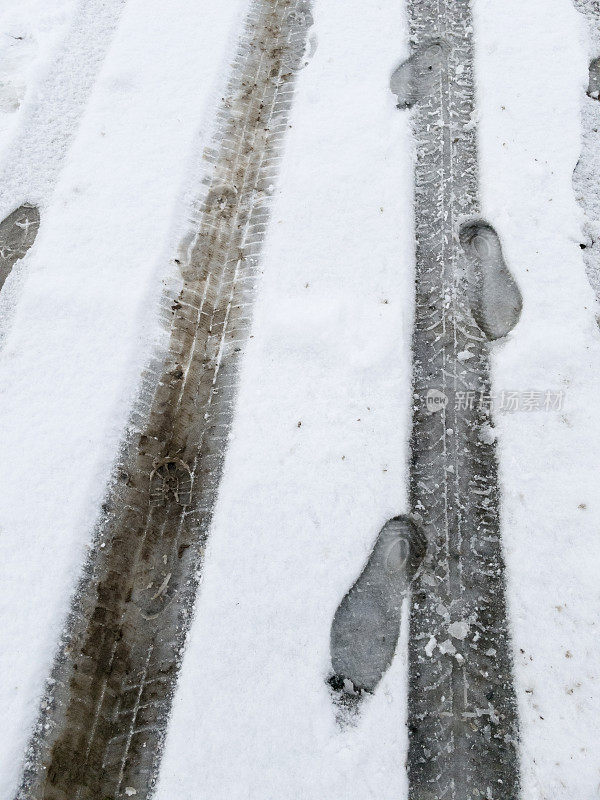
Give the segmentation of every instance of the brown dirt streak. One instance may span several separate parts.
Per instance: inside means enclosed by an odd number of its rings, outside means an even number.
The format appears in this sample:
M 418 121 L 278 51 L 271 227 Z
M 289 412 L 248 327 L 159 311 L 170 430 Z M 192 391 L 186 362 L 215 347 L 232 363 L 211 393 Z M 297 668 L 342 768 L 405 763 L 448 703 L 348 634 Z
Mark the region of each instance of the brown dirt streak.
M 231 422 L 240 351 L 249 330 L 260 246 L 264 233 L 273 160 L 281 146 L 285 118 L 290 106 L 294 69 L 302 54 L 294 28 L 305 37 L 311 19 L 306 3 L 295 0 L 256 0 L 252 7 L 231 82 L 221 111 L 217 145 L 204 156 L 214 167 L 200 209 L 199 229 L 188 247 L 182 270 L 183 286 L 172 308 L 171 344 L 150 400 L 142 400 L 144 422 L 124 449 L 107 501 L 95 551 L 76 600 L 52 677 L 54 688 L 48 692 L 19 797 L 33 800 L 116 800 L 128 786 L 147 798 L 155 781 L 182 650 L 189 625 Z

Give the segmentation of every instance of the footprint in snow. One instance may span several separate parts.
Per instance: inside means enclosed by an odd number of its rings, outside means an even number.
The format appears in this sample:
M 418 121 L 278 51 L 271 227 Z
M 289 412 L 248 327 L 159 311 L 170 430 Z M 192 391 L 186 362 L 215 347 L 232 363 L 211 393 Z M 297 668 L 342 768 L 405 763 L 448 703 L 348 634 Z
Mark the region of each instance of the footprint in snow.
M 333 673 L 327 681 L 337 694 L 336 700 L 346 706 L 355 705 L 363 693 L 372 693 L 392 662 L 400 631 L 400 620 L 403 597 L 423 560 L 426 549 L 425 536 L 413 520 L 405 516 L 399 516 L 388 521 L 380 531 L 363 571 L 341 602 L 335 614 L 330 633 L 330 650 Z
M 40 220 L 39 209 L 25 203 L 14 211 L 0 223 L 0 288 L 1 290 L 16 261 L 23 258 L 34 242 L 38 231 Z
M 490 341 L 504 337 L 513 330 L 519 320 L 522 309 L 522 295 L 505 263 L 499 238 L 493 227 L 481 219 L 463 224 L 459 234 L 461 244 L 467 256 L 467 277 L 471 290 L 471 308 L 474 319 Z
M 447 57 L 447 46 L 440 40 L 434 40 L 416 51 L 393 71 L 390 80 L 390 89 L 397 99 L 397 107 L 401 109 L 411 108 L 419 101 L 433 92 L 441 77 L 446 65 Z

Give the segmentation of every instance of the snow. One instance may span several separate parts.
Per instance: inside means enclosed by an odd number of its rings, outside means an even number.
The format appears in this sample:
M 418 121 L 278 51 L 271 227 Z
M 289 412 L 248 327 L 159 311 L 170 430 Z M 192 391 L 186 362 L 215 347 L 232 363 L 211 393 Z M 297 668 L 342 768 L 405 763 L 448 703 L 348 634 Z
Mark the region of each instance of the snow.
M 600 557 L 598 476 L 600 472 L 600 429 L 597 412 L 600 395 L 600 333 L 595 321 L 598 306 L 586 278 L 581 251 L 581 214 L 575 203 L 571 176 L 580 153 L 580 101 L 587 84 L 587 48 L 582 21 L 568 0 L 506 0 L 502 5 L 488 0 L 477 0 L 475 25 L 478 36 L 481 163 L 484 211 L 502 236 L 505 256 L 523 293 L 523 318 L 507 342 L 495 347 L 494 382 L 496 389 L 564 390 L 563 411 L 523 411 L 499 416 L 498 435 L 503 497 L 503 518 L 522 740 L 523 798 L 537 800 L 597 797 L 600 786 L 600 761 L 597 744 L 600 665 L 600 586 L 596 572 Z
M 37 75 L 42 68 L 40 65 L 46 60 L 59 41 L 69 18 L 75 0 L 55 0 L 51 4 L 41 0 L 4 0 L 0 14 L 0 149 L 9 138 L 20 109 L 23 105 L 29 89 L 35 83 Z
M 0 702 L 3 713 L 0 753 L 0 798 L 13 797 L 27 742 L 73 590 L 77 580 L 144 363 L 160 338 L 156 307 L 180 234 L 182 203 L 192 156 L 196 155 L 200 136 L 207 136 L 211 120 L 207 111 L 222 81 L 223 57 L 237 28 L 241 5 L 235 0 L 202 12 L 205 25 L 198 26 L 195 4 L 162 0 L 130 0 L 102 67 L 52 195 L 46 192 L 38 241 L 5 285 L 2 302 L 13 305 L 0 358 L 0 428 L 2 435 L 0 534 L 0 614 L 4 623 L 0 633 Z M 52 152 L 53 142 L 38 141 L 40 153 Z M 18 130 L 13 141 L 23 141 Z
M 392 3 L 363 6 L 319 1 L 314 5 L 316 54 L 300 74 L 271 221 L 254 329 L 246 357 L 231 446 L 210 541 L 197 611 L 182 672 L 156 798 L 190 800 L 201 793 L 214 798 L 395 798 L 405 796 L 405 665 L 398 658 L 367 706 L 360 728 L 340 736 L 325 680 L 329 667 L 329 628 L 339 601 L 361 569 L 385 520 L 406 510 L 409 350 L 412 316 L 411 164 L 408 119 L 398 113 L 388 88 L 390 69 L 407 54 L 405 19 Z
M 300 74 L 281 172 L 277 181 L 252 340 L 247 348 L 231 443 L 156 794 L 158 800 L 385 799 L 406 798 L 406 607 L 397 657 L 355 728 L 339 731 L 327 688 L 329 629 L 338 602 L 359 573 L 384 521 L 407 509 L 410 349 L 413 301 L 412 142 L 408 122 L 388 89 L 389 74 L 408 53 L 403 4 L 314 0 L 316 52 Z M 76 4 L 74 0 L 5 0 L 0 15 L 0 205 L 2 215 L 25 200 L 41 203 L 42 225 L 33 251 L 13 271 L 0 297 L 0 428 L 2 439 L 0 518 L 0 800 L 12 799 L 43 687 L 145 361 L 164 339 L 156 309 L 202 168 L 201 159 L 247 0 L 229 0 L 201 7 L 189 0 L 134 0 Z M 483 212 L 501 236 L 505 258 L 523 294 L 523 317 L 506 342 L 493 345 L 493 390 L 565 392 L 562 409 L 496 414 L 503 501 L 503 528 L 520 718 L 524 800 L 590 800 L 600 793 L 597 721 L 600 714 L 599 586 L 600 352 L 597 302 L 587 280 L 580 250 L 582 215 L 573 198 L 572 173 L 580 152 L 580 102 L 587 83 L 588 28 L 568 0 L 474 0 Z M 448 627 L 448 640 L 422 642 L 428 654 L 467 635 L 467 620 Z
M 126 0 L 81 0 L 73 7 L 70 20 L 64 37 L 54 52 L 48 40 L 46 53 L 39 60 L 39 80 L 33 81 L 29 91 L 24 95 L 22 108 L 14 124 L 13 136 L 9 138 L 2 153 L 3 162 L 0 177 L 0 212 L 3 216 L 23 198 L 36 204 L 45 203 L 52 192 L 90 93 Z

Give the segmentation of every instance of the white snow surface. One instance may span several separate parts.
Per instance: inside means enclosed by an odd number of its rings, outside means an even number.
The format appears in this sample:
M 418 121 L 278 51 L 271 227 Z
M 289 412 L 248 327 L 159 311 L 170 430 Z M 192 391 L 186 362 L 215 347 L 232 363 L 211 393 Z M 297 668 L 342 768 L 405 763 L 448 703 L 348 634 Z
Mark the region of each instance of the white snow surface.
M 580 152 L 580 103 L 587 84 L 587 28 L 568 0 L 506 0 L 501 5 L 490 0 L 476 0 L 475 26 L 477 33 L 483 210 L 501 234 L 507 259 L 523 293 L 523 317 L 506 344 L 497 346 L 493 363 L 494 386 L 499 390 L 563 390 L 564 408 L 556 412 L 519 412 L 499 416 L 499 451 L 503 496 L 503 535 L 506 552 L 518 698 L 521 716 L 523 796 L 526 800 L 592 799 L 600 796 L 600 755 L 597 723 L 600 713 L 600 584 L 597 573 L 600 562 L 600 424 L 600 334 L 595 318 L 598 311 L 594 294 L 587 281 L 580 247 L 582 219 L 573 195 L 572 174 Z
M 325 680 L 329 669 L 329 630 L 337 605 L 362 568 L 380 528 L 389 517 L 407 511 L 407 454 L 413 266 L 411 137 L 408 118 L 398 112 L 388 87 L 390 70 L 408 53 L 403 9 L 391 2 L 365 4 L 320 0 L 314 4 L 316 54 L 299 76 L 268 238 L 253 334 L 246 356 L 231 446 L 208 550 L 203 579 L 167 743 L 157 800 L 204 798 L 275 800 L 398 798 L 406 795 L 406 697 L 404 656 L 398 657 L 366 709 L 360 727 L 340 735 Z
M 232 437 L 156 794 L 158 800 L 402 800 L 406 795 L 406 623 L 395 660 L 356 728 L 339 732 L 326 686 L 329 628 L 338 602 L 360 571 L 383 522 L 406 508 L 413 284 L 412 140 L 407 115 L 398 111 L 387 88 L 390 72 L 409 52 L 404 8 L 391 0 L 314 0 L 316 54 L 300 74 L 264 257 L 252 339 L 247 347 Z M 117 0 L 86 4 L 68 0 L 5 2 L 0 13 L 0 36 L 24 30 L 25 40 L 0 41 L 0 176 L 1 213 L 29 199 L 42 204 L 42 225 L 34 247 L 8 278 L 0 298 L 0 714 L 0 800 L 13 798 L 25 748 L 144 363 L 162 338 L 157 307 L 185 221 L 185 208 L 201 170 L 198 155 L 207 141 L 247 1 Z M 588 29 L 568 0 L 474 0 L 483 212 L 501 235 L 506 258 L 523 294 L 524 314 L 508 341 L 493 346 L 494 391 L 564 391 L 562 410 L 497 414 L 508 594 L 521 725 L 523 800 L 591 800 L 600 796 L 600 635 L 600 493 L 600 337 L 597 302 L 586 278 L 580 248 L 582 220 L 570 179 L 580 151 L 580 101 L 587 82 Z M 105 32 L 79 74 L 66 68 L 86 41 L 84 21 Z M 20 106 L 8 109 L 6 82 L 16 90 Z M 71 121 L 50 112 L 59 104 Z
M 42 210 L 43 219 L 35 246 L 8 278 L 2 294 L 3 303 L 14 310 L 4 325 L 4 344 L 0 357 L 0 429 L 2 437 L 0 532 L 0 706 L 4 718 L 0 736 L 0 798 L 13 798 L 27 742 L 73 591 L 83 563 L 142 368 L 158 338 L 157 305 L 181 231 L 182 198 L 200 137 L 207 135 L 210 112 L 238 28 L 241 4 L 235 0 L 202 9 L 201 22 L 196 4 L 180 0 L 129 0 L 68 153 L 57 184 Z M 40 153 L 52 152 L 52 142 L 39 141 Z
M 47 59 L 68 21 L 74 0 L 55 0 L 49 3 L 44 0 L 4 0 L 0 9 L 0 148 L 8 138 L 19 111 L 22 107 L 29 88 L 36 78 L 36 71 L 40 69 L 40 63 Z

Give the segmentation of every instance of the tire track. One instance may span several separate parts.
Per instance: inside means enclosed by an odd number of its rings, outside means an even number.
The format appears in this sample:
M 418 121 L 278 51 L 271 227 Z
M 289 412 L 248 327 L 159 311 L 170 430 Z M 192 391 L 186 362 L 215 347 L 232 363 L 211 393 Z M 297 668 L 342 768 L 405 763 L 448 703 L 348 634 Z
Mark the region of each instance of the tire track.
M 494 229 L 479 220 L 477 148 L 474 115 L 472 28 L 470 4 L 439 0 L 409 0 L 409 11 L 413 56 L 392 75 L 392 89 L 399 94 L 399 108 L 414 106 L 416 238 L 416 311 L 413 338 L 413 383 L 414 401 L 410 489 L 412 511 L 422 524 L 429 541 L 425 568 L 413 591 L 409 645 L 409 796 L 414 800 L 468 799 L 511 800 L 519 796 L 516 707 L 512 679 L 512 657 L 507 626 L 503 560 L 499 526 L 499 500 L 493 422 L 480 398 L 490 394 L 487 338 L 473 317 L 469 271 L 487 269 L 489 258 L 478 256 L 479 240 L 472 239 L 486 231 L 487 243 L 501 253 Z M 520 297 L 514 290 L 510 323 L 518 320 Z M 496 274 L 504 274 L 503 263 L 495 265 Z
M 164 363 L 151 365 L 144 376 L 142 398 L 132 418 L 132 436 L 125 446 L 106 501 L 94 551 L 77 594 L 39 720 L 18 800 L 112 800 L 132 796 L 147 798 L 153 792 L 181 657 L 194 603 L 232 419 L 241 349 L 249 334 L 254 294 L 259 274 L 258 261 L 268 221 L 269 201 L 278 167 L 292 99 L 295 71 L 302 66 L 307 34 L 312 21 L 308 3 L 298 0 L 253 0 L 218 119 L 214 144 L 203 153 L 208 167 L 188 237 L 177 260 L 183 277 L 180 293 L 165 297 L 165 310 L 171 321 L 170 345 Z

